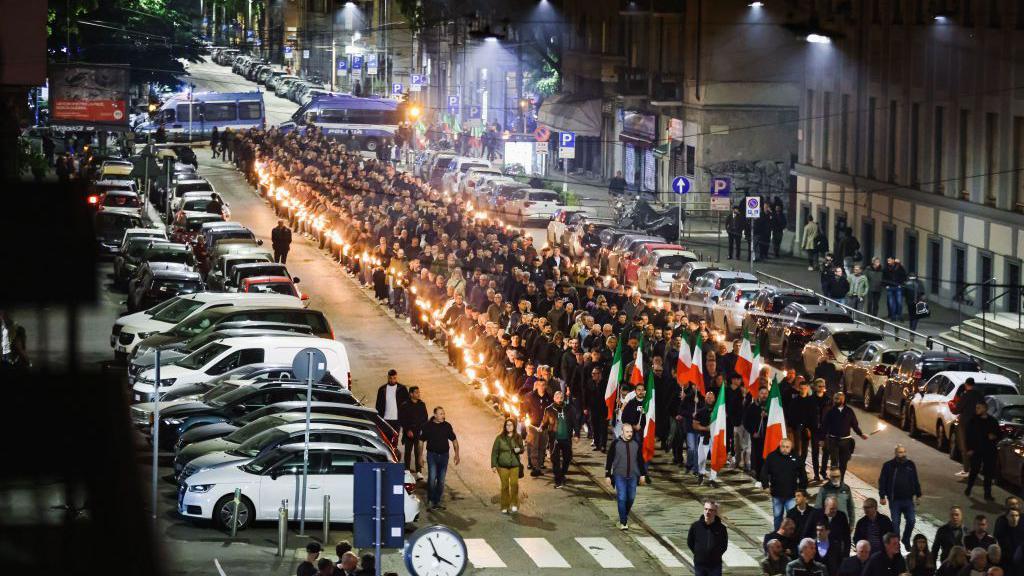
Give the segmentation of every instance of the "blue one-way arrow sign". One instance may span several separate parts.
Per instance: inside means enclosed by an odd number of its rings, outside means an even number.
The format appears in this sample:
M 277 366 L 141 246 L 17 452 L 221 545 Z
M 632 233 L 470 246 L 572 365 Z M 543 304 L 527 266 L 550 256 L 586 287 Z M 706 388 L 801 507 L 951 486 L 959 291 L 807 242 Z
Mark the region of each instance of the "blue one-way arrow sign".
M 683 176 L 678 176 L 673 179 L 671 186 L 674 193 L 681 195 L 687 194 L 689 192 L 691 185 L 689 179 Z

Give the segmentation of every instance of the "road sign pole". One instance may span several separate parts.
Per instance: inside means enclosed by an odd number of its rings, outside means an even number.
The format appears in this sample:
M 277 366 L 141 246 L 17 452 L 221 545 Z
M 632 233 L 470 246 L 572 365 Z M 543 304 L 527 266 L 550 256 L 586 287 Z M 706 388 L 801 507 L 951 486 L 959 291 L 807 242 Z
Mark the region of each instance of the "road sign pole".
M 750 271 L 752 275 L 754 273 L 755 251 L 756 242 L 754 236 L 754 218 L 748 218 L 750 221 L 750 244 L 748 245 L 750 260 Z
M 382 562 L 381 554 L 382 514 L 382 477 L 383 469 L 378 466 L 375 470 L 375 482 L 376 486 L 375 495 L 375 537 L 374 541 L 375 553 L 375 566 L 376 576 L 381 576 L 381 570 Z
M 157 522 L 158 514 L 158 467 L 159 445 L 160 413 L 160 401 L 159 397 L 160 373 L 161 356 L 159 347 L 155 347 L 155 374 L 153 394 L 154 409 L 153 414 L 154 414 L 152 439 L 153 444 L 152 461 L 152 519 L 155 527 Z
M 306 416 L 305 421 L 304 447 L 303 460 L 302 489 L 300 515 L 300 536 L 305 536 L 304 527 L 306 515 L 307 488 L 308 474 L 309 439 L 310 433 L 311 404 L 313 373 L 313 352 L 307 352 L 308 361 L 307 384 Z
M 716 260 L 720 262 L 721 258 L 720 258 L 722 239 L 722 222 L 721 213 L 719 212 L 717 216 L 718 218 L 718 234 L 717 251 L 717 255 Z M 731 258 L 731 252 L 730 255 Z

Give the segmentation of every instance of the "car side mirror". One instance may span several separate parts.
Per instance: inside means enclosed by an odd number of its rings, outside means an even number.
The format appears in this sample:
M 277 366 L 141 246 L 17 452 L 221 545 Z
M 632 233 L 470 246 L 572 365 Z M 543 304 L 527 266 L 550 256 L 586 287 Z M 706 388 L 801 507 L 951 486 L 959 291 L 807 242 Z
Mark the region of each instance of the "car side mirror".
M 258 246 L 262 246 L 264 243 L 262 239 L 257 239 L 256 243 Z
M 296 284 L 300 283 L 300 278 L 298 277 L 292 277 L 292 280 L 294 284 Z
M 269 476 L 272 480 L 276 480 L 276 478 L 280 476 L 280 473 L 278 469 L 274 469 L 269 472 Z

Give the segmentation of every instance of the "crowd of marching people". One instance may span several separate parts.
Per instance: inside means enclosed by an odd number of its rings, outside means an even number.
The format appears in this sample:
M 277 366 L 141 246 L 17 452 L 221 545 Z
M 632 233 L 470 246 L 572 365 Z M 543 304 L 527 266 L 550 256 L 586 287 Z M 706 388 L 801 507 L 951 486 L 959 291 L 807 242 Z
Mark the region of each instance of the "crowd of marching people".
M 363 158 L 311 127 L 302 134 L 258 129 L 236 135 L 235 162 L 295 230 L 310 234 L 385 305 L 425 337 L 447 351 L 450 363 L 479 384 L 483 393 L 506 417 L 492 445 L 491 466 L 501 480 L 501 512 L 517 512 L 519 479 L 545 477 L 550 469 L 554 488 L 565 487 L 574 449 L 604 453 L 606 474 L 618 497 L 620 529 L 626 530 L 637 486 L 650 481 L 649 466 L 681 466 L 698 484 L 715 485 L 720 471 L 731 468 L 746 475 L 771 495 L 775 526 L 765 538 L 764 574 L 944 574 L 1000 574 L 999 567 L 1024 566 L 1024 533 L 1019 524 L 1020 500 L 1008 501 L 990 537 L 976 517 L 974 531 L 951 518 L 932 544 L 914 531 L 916 501 L 923 494 L 915 468 L 902 446 L 880 472 L 878 501 L 868 499 L 858 520 L 845 474 L 857 438 L 867 439 L 843 394 L 824 381 L 762 364 L 746 340 L 729 341 L 704 321 L 691 321 L 670 302 L 652 299 L 620 286 L 591 259 L 572 260 L 555 247 L 536 247 L 531 236 L 476 209 L 470 197 L 437 190 L 386 161 Z M 406 440 L 405 462 L 414 473 L 423 473 L 420 436 L 427 425 L 445 448 L 455 434 L 437 428 L 438 417 L 385 390 L 384 408 Z M 720 574 L 728 536 L 714 500 L 708 500 L 688 539 L 699 574 Z M 440 504 L 440 489 L 432 482 L 431 505 Z M 890 506 L 891 520 L 879 511 L 878 504 Z

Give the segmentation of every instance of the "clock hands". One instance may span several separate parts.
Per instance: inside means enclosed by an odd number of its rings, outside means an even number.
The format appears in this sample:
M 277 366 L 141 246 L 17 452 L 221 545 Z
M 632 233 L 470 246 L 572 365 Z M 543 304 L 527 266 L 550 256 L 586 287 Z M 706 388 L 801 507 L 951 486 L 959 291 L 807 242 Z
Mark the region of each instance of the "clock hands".
M 437 561 L 446 563 L 454 567 L 454 565 L 452 562 L 441 556 L 440 556 L 432 539 L 428 538 L 427 540 L 433 550 L 433 556 Z
M 454 567 L 455 566 L 453 563 L 446 559 L 442 557 L 438 556 L 437 559 L 442 562 L 446 563 Z

